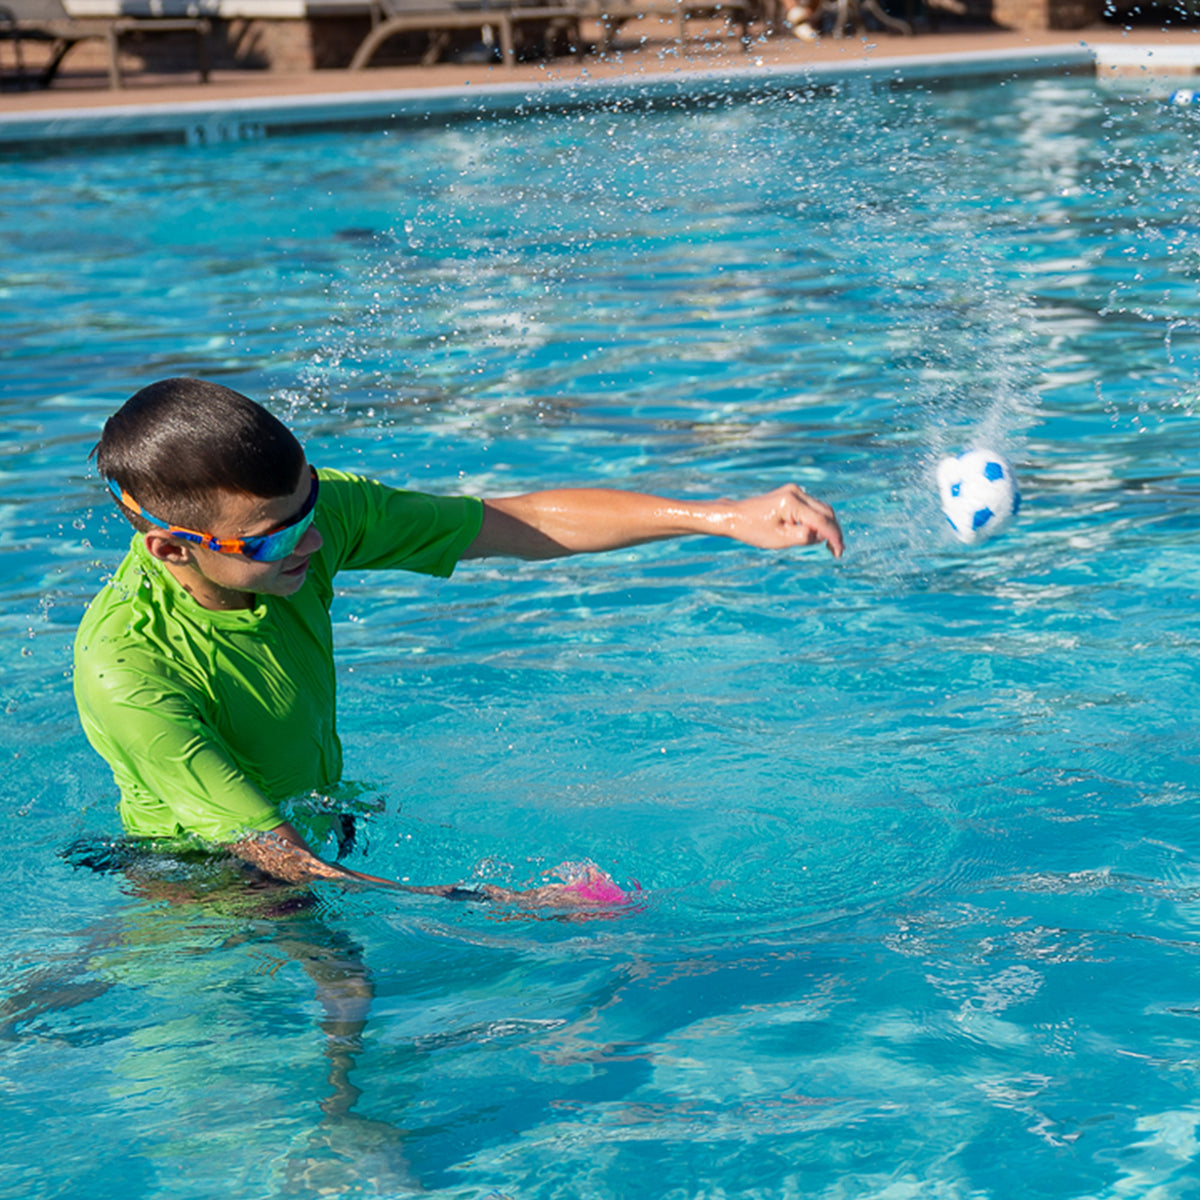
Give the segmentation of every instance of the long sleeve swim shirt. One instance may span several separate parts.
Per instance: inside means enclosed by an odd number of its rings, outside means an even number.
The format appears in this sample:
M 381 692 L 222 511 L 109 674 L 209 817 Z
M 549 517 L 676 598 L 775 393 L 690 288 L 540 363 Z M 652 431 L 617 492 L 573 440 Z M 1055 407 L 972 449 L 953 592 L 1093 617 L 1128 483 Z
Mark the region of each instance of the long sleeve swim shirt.
M 290 597 L 257 595 L 252 609 L 219 612 L 201 607 L 146 549 L 140 533 L 112 579 L 90 604 L 76 637 L 74 685 L 81 721 L 90 743 L 108 761 L 120 791 L 119 813 L 127 834 L 166 839 L 187 834 L 224 844 L 280 824 L 282 800 L 336 785 L 342 771 L 342 752 L 336 729 L 336 694 L 331 616 L 334 576 L 341 570 L 396 568 L 447 578 L 482 526 L 482 503 L 469 497 L 438 497 L 398 490 L 345 473 L 323 469 L 314 523 L 325 540 L 311 559 L 304 584 Z

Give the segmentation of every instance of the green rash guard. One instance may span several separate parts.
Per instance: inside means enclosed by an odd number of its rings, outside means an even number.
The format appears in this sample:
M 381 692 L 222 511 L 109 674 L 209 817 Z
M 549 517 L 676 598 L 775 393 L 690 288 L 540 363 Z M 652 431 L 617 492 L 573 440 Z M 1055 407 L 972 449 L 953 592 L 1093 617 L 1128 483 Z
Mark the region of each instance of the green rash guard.
M 337 784 L 343 763 L 336 727 L 331 609 L 334 574 L 343 569 L 399 568 L 447 578 L 482 526 L 482 502 L 466 497 L 442 498 L 397 490 L 341 472 L 319 470 L 320 489 L 314 522 L 325 541 L 312 557 L 304 584 L 292 597 L 258 596 L 252 610 L 214 611 L 201 607 L 146 549 L 140 533 L 110 583 L 95 597 L 80 625 L 75 644 L 75 694 L 83 728 L 93 747 L 108 761 L 121 792 L 120 814 L 126 832 L 137 837 L 170 838 L 188 834 L 225 845 L 252 831 L 266 831 L 281 823 L 280 801 Z

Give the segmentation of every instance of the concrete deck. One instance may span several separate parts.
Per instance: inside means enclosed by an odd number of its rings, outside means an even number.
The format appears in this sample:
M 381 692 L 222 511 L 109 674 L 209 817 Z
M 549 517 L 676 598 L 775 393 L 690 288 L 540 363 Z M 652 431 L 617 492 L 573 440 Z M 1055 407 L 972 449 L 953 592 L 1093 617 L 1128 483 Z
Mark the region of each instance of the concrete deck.
M 131 75 L 123 91 L 109 92 L 102 76 L 67 74 L 47 91 L 0 93 L 0 115 L 115 106 L 196 103 L 209 104 L 253 98 L 293 98 L 406 89 L 545 83 L 630 76 L 643 78 L 733 67 L 770 67 L 846 63 L 935 55 L 963 56 L 1085 46 L 1102 54 L 1102 73 L 1195 77 L 1200 58 L 1200 32 L 1193 30 L 1122 29 L 1112 26 L 1061 32 L 1010 32 L 995 30 L 917 34 L 913 37 L 878 35 L 805 43 L 781 33 L 758 41 L 747 55 L 714 24 L 710 37 L 692 36 L 681 45 L 674 40 L 670 25 L 645 23 L 627 26 L 621 41 L 629 46 L 606 57 L 562 58 L 507 70 L 498 66 L 445 64 L 346 71 L 315 71 L 291 74 L 250 71 L 216 71 L 207 85 L 181 81 L 179 76 Z

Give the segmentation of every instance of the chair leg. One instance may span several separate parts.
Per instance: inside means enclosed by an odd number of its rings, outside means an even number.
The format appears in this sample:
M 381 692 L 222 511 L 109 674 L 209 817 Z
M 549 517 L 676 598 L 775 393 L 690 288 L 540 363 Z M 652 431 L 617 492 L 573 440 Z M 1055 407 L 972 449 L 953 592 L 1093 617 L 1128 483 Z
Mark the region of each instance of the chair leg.
M 197 45 L 197 59 L 200 78 L 201 83 L 209 82 L 210 67 L 208 36 L 208 31 L 198 27 L 196 31 Z
M 38 78 L 38 85 L 44 88 L 49 88 L 65 56 L 77 43 L 78 39 L 60 38 L 53 43 L 50 58 Z
M 18 89 L 25 89 L 26 72 L 22 48 L 22 41 L 19 33 L 15 33 L 12 43 L 14 52 L 14 59 L 15 73 Z
M 729 22 L 731 26 L 735 24 L 738 28 L 742 48 L 744 52 L 749 53 L 751 48 L 750 26 L 752 18 L 748 9 L 742 8 L 737 11 L 736 19 Z
M 891 16 L 885 12 L 876 0 L 860 0 L 860 8 L 870 13 L 884 27 L 908 36 L 913 36 L 913 29 L 908 22 Z
M 496 16 L 500 39 L 500 47 L 502 63 L 506 69 L 512 69 L 515 65 L 514 41 L 512 23 L 507 13 L 499 12 Z
M 373 29 L 364 40 L 355 53 L 348 69 L 353 71 L 365 68 L 379 46 L 391 36 L 396 27 L 389 21 L 385 21 Z
M 120 36 L 114 25 L 109 28 L 107 35 L 107 39 L 109 51 L 109 80 L 110 88 L 116 90 L 121 89 L 123 85 L 119 61 L 120 41 Z

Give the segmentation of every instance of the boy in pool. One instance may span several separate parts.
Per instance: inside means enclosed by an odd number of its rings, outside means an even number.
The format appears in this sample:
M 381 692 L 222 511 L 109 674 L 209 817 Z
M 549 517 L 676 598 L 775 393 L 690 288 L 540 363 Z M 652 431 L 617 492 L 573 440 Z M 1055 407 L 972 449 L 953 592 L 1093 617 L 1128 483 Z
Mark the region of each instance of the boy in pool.
M 137 531 L 125 560 L 82 618 L 75 649 L 75 693 L 84 731 L 115 773 L 124 831 L 136 839 L 194 838 L 224 848 L 271 877 L 296 884 L 320 879 L 403 887 L 324 859 L 313 849 L 330 837 L 348 841 L 343 818 L 297 806 L 284 815 L 282 802 L 333 788 L 342 773 L 342 755 L 335 724 L 335 681 L 330 610 L 335 573 L 344 569 L 398 568 L 447 578 L 460 560 L 493 556 L 539 559 L 612 550 L 689 534 L 710 534 L 774 550 L 823 542 L 838 557 L 844 546 L 834 511 L 793 484 L 743 501 L 679 501 L 621 491 L 571 488 L 486 500 L 407 493 L 336 470 L 311 467 L 297 439 L 261 405 L 223 386 L 195 379 L 168 379 L 142 389 L 108 420 L 94 454 L 119 509 Z M 485 884 L 477 893 L 442 885 L 403 890 L 460 898 L 566 905 L 601 902 L 621 895 L 602 874 L 582 881 L 517 892 Z

